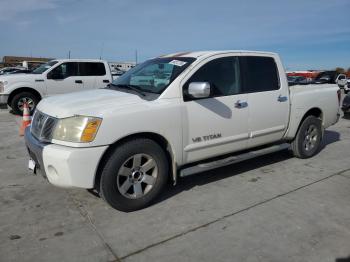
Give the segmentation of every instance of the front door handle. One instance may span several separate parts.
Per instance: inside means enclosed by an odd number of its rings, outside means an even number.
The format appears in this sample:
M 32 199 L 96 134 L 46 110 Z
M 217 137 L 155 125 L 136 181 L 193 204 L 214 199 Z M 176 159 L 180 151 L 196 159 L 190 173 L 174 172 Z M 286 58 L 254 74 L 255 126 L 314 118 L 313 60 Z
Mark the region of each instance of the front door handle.
M 103 83 L 109 83 L 111 81 L 107 80 L 103 80 Z
M 244 108 L 248 106 L 248 103 L 245 101 L 238 100 L 235 104 L 235 108 L 240 108 L 238 109 Z
M 279 95 L 277 100 L 280 102 L 286 102 L 288 100 L 287 96 L 285 96 Z
M 75 80 L 75 84 L 76 83 L 82 84 L 84 82 L 81 80 Z

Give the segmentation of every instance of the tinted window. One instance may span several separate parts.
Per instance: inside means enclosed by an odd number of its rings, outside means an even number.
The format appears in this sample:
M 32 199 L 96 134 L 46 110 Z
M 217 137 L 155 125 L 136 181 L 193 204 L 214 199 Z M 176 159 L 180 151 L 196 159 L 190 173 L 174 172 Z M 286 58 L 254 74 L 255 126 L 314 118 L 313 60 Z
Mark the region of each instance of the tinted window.
M 55 75 L 55 78 L 58 78 L 63 79 L 72 76 L 77 76 L 78 74 L 78 68 L 77 63 L 73 62 L 65 62 L 67 63 L 63 63 L 58 66 L 51 71 L 50 74 Z
M 81 76 L 102 76 L 106 74 L 105 67 L 103 63 L 95 62 L 80 62 L 79 65 L 79 72 Z
M 273 58 L 269 57 L 260 57 L 249 56 L 241 58 L 242 69 L 244 81 L 244 91 L 248 93 L 253 92 L 258 92 L 275 90 L 279 90 L 279 80 L 277 67 Z
M 237 94 L 241 92 L 240 78 L 239 61 L 237 57 L 226 57 L 213 60 L 204 65 L 196 72 L 191 77 L 187 82 L 184 88 L 185 98 L 187 92 L 189 83 L 194 82 L 209 82 L 211 87 L 211 96 L 215 97 L 220 96 L 225 96 Z

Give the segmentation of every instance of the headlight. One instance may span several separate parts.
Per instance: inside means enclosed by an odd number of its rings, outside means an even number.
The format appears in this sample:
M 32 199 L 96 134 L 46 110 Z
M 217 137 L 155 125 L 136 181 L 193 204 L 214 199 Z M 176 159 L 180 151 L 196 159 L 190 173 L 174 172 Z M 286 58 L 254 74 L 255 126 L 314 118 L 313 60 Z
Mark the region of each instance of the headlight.
M 6 81 L 0 81 L 0 93 L 4 92 L 4 87 L 9 83 Z
M 93 141 L 97 133 L 99 127 L 102 121 L 101 118 L 81 116 L 75 116 L 59 120 L 54 130 L 52 139 L 65 141 L 70 142 L 89 142 Z

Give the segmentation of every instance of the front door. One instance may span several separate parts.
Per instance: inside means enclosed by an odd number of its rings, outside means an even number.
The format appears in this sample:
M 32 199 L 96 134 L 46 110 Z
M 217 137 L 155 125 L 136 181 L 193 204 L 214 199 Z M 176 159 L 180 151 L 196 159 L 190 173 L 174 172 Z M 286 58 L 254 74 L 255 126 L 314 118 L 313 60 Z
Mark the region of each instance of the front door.
M 47 86 L 47 94 L 50 95 L 60 94 L 73 92 L 80 91 L 84 90 L 84 84 L 83 77 L 79 76 L 78 69 L 78 62 L 66 62 L 59 65 L 52 70 L 47 74 L 47 78 L 48 78 L 46 82 Z
M 237 57 L 227 56 L 212 59 L 200 67 L 186 82 L 183 87 L 184 98 L 183 121 L 184 163 L 188 163 L 211 157 L 244 149 L 247 147 L 248 131 L 248 110 L 247 95 L 241 93 L 241 79 L 240 74 L 239 61 Z M 192 82 L 209 82 L 211 89 L 211 93 L 210 97 L 203 99 L 197 99 L 191 98 L 188 94 L 188 85 Z

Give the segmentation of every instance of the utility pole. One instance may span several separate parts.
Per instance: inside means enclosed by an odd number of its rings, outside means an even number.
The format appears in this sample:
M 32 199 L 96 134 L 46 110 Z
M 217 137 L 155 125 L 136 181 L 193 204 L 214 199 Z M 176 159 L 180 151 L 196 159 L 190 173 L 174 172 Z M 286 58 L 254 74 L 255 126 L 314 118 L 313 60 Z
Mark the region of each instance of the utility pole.
M 137 66 L 138 60 L 138 53 L 136 48 L 135 53 L 135 63 Z
M 100 58 L 99 58 L 101 61 L 103 53 L 104 49 L 104 42 L 102 42 L 102 44 L 100 54 Z
M 68 59 L 70 59 L 71 55 L 71 51 L 69 49 L 68 55 Z

